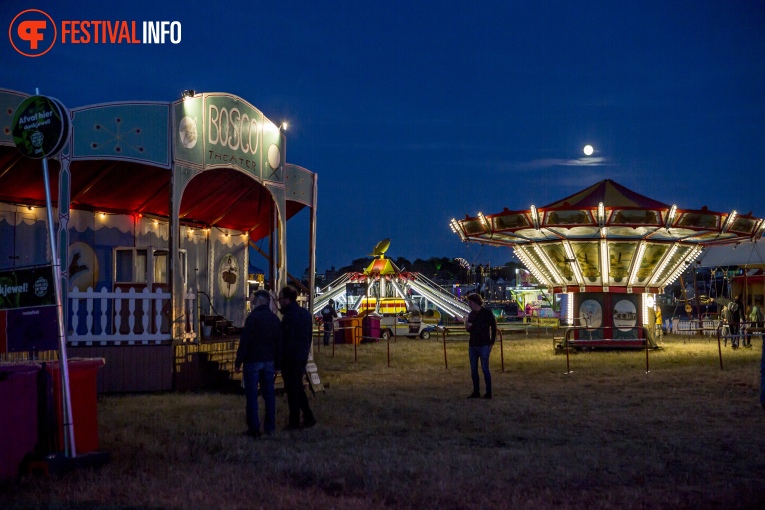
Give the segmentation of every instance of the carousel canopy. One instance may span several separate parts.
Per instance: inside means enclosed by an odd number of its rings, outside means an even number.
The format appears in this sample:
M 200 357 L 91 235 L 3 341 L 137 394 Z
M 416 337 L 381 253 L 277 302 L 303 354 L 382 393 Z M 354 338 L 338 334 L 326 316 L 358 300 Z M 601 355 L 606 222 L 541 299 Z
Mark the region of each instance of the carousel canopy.
M 532 206 L 527 210 L 508 210 L 489 215 L 466 216 L 463 220 L 452 219 L 450 227 L 463 240 L 498 246 L 510 246 L 534 275 L 555 292 L 657 292 L 676 279 L 683 269 L 700 254 L 704 247 L 760 239 L 765 228 L 765 222 L 748 214 L 740 215 L 735 211 L 723 213 L 710 211 L 705 207 L 698 209 L 680 209 L 643 196 L 611 180 L 604 180 L 570 196 L 541 207 Z

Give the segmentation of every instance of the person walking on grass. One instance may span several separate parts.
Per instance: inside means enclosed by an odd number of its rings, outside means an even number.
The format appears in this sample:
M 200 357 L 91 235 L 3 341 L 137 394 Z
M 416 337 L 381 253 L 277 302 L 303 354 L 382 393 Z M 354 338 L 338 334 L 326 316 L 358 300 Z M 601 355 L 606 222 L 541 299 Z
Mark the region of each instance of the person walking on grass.
M 289 418 L 286 430 L 295 430 L 300 428 L 300 417 L 301 411 L 303 416 L 302 426 L 306 428 L 311 427 L 317 423 L 309 406 L 303 385 L 303 379 L 312 342 L 312 318 L 310 313 L 297 304 L 297 292 L 294 287 L 286 286 L 279 293 L 279 304 L 282 315 L 282 331 L 284 345 L 282 363 L 282 374 L 288 399 Z
M 269 308 L 270 294 L 264 290 L 258 290 L 252 297 L 252 310 L 246 319 L 241 335 L 234 366 L 236 372 L 240 373 L 244 367 L 243 379 L 246 396 L 246 420 L 248 429 L 244 434 L 256 439 L 261 436 L 258 408 L 258 395 L 259 389 L 265 403 L 265 413 L 264 434 L 273 435 L 275 428 L 275 408 L 274 375 L 279 363 L 282 340 L 282 329 L 279 319 Z
M 470 334 L 468 347 L 473 391 L 468 398 L 480 398 L 480 392 L 478 362 L 480 358 L 486 391 L 483 398 L 492 399 L 492 390 L 491 375 L 489 369 L 489 359 L 491 350 L 496 338 L 497 328 L 496 319 L 491 310 L 482 306 L 484 301 L 479 294 L 474 293 L 467 296 L 468 303 L 471 311 L 466 320 L 466 329 Z

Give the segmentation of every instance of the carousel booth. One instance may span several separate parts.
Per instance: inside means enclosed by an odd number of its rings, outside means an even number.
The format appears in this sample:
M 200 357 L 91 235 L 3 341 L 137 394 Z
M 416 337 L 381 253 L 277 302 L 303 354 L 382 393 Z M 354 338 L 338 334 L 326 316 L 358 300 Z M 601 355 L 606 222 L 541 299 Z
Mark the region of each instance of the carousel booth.
M 316 175 L 300 167 L 285 164 L 286 139 L 282 130 L 246 101 L 230 94 L 187 92 L 175 102 L 122 102 L 63 109 L 69 125 L 61 151 L 48 160 L 58 252 L 52 255 L 60 260 L 68 356 L 106 359 L 97 383 L 100 392 L 125 392 L 199 388 L 205 383 L 200 363 L 204 353 L 232 352 L 246 314 L 249 246 L 257 248 L 268 260 L 269 285 L 275 289 L 287 283 L 286 221 L 306 206 L 311 208 L 309 274 L 313 275 L 316 189 Z M 0 278 L 5 284 L 24 272 L 49 267 L 52 260 L 47 236 L 43 173 L 40 160 L 24 158 L 15 144 L 11 126 L 14 110 L 28 95 L 0 89 L 3 128 L 0 132 Z M 13 306 L 0 306 L 0 361 L 56 356 L 34 346 L 31 339 L 9 331 Z
M 451 228 L 463 240 L 498 246 L 510 246 L 525 265 L 550 292 L 567 294 L 565 314 L 569 324 L 576 326 L 571 336 L 571 344 L 592 347 L 640 347 L 652 342 L 652 328 L 643 327 L 654 323 L 653 300 L 691 264 L 697 260 L 705 247 L 757 240 L 762 237 L 765 222 L 748 214 L 712 212 L 705 207 L 697 210 L 680 209 L 675 205 L 667 205 L 634 192 L 610 180 L 604 180 L 570 196 L 542 207 L 531 206 L 528 210 L 505 210 L 496 214 L 484 215 L 451 221 Z

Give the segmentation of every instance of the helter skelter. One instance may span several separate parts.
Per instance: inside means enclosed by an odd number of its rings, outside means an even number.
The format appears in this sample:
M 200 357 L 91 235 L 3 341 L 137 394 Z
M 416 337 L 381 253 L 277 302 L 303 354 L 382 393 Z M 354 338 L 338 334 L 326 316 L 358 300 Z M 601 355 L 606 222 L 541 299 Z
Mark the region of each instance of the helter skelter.
M 603 180 L 577 193 L 542 207 L 531 206 L 528 210 L 504 210 L 499 213 L 451 220 L 450 227 L 462 240 L 496 246 L 509 246 L 532 273 L 550 292 L 567 294 L 566 309 L 561 312 L 569 324 L 585 327 L 573 332 L 572 343 L 591 347 L 643 347 L 648 340 L 642 326 L 650 323 L 649 309 L 657 293 L 661 293 L 709 246 L 755 241 L 763 236 L 765 221 L 747 214 L 712 212 L 705 206 L 698 210 L 680 209 L 643 196 L 611 180 Z

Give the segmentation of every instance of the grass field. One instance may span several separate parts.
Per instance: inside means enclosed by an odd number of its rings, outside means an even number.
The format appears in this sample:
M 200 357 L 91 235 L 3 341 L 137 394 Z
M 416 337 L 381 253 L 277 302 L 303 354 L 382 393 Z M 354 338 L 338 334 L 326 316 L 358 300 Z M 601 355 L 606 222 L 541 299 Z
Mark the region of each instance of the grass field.
M 566 376 L 566 356 L 553 355 L 551 338 L 517 335 L 505 337 L 505 372 L 501 374 L 498 347 L 492 353 L 494 400 L 465 400 L 471 389 L 465 342 L 451 337 L 447 344 L 449 367 L 444 369 L 443 345 L 438 339 L 391 342 L 391 367 L 387 368 L 386 343 L 360 345 L 356 364 L 352 346 L 338 346 L 334 359 L 324 346 L 315 356 L 327 391 L 310 400 L 320 424 L 300 432 L 278 431 L 273 438 L 257 441 L 244 437 L 244 396 L 212 393 L 106 396 L 99 400 L 100 445 L 112 454 L 111 462 L 99 470 L 82 470 L 57 478 L 29 478 L 0 485 L 2 508 L 327 508 L 509 508 L 528 509 L 765 508 L 765 413 L 759 404 L 760 340 L 753 349 L 723 350 L 725 370 L 720 371 L 715 340 L 666 337 L 663 350 L 650 352 L 651 372 L 645 373 L 645 351 L 584 353 L 571 356 L 572 373 Z M 278 425 L 286 424 L 286 400 L 277 397 Z

